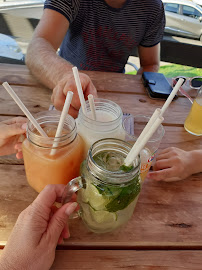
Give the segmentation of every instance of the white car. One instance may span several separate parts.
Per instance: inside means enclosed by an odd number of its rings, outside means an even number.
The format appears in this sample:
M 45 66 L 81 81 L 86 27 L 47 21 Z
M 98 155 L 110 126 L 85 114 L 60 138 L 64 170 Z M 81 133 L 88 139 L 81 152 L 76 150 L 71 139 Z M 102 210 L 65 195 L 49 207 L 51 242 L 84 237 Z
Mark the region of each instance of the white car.
M 191 1 L 181 0 L 163 0 L 166 18 L 166 21 L 165 32 L 175 35 L 178 35 L 190 38 L 195 38 L 200 39 L 201 43 L 202 41 L 202 7 Z

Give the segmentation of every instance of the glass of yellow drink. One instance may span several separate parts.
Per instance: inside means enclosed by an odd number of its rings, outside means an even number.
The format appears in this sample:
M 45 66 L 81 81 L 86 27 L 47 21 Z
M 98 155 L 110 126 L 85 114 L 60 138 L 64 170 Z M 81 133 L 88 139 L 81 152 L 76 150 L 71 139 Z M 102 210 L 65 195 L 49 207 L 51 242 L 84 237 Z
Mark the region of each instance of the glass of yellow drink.
M 28 123 L 27 136 L 22 145 L 25 169 L 28 182 L 38 193 L 48 184 L 67 184 L 72 179 L 80 175 L 80 165 L 84 158 L 84 145 L 83 141 L 77 133 L 75 120 L 69 115 L 67 115 L 61 137 L 55 138 L 55 135 L 60 117 L 61 112 L 55 111 L 47 111 L 36 114 L 35 118 L 49 137 L 42 137 L 35 129 L 31 122 Z M 53 145 L 54 140 L 57 140 L 57 144 L 56 151 L 54 155 L 51 154 L 51 150 Z
M 140 166 L 140 157 L 138 156 L 134 161 L 131 167 L 127 169 L 122 166 L 125 158 L 133 146 L 124 141 L 116 139 L 104 139 L 98 141 L 93 144 L 88 153 L 86 160 L 82 162 L 81 171 L 81 176 L 69 182 L 65 189 L 62 200 L 63 204 L 69 201 L 73 193 L 77 190 L 77 200 L 80 206 L 80 215 L 84 223 L 89 230 L 98 233 L 104 233 L 112 231 L 127 223 L 134 211 L 139 195 L 141 189 Z
M 184 124 L 184 128 L 190 133 L 194 135 L 201 136 L 202 134 L 202 87 L 201 87 L 193 103 L 190 111 L 186 119 Z
M 141 162 L 141 178 L 143 182 L 151 166 L 152 162 L 155 158 L 155 155 L 157 151 L 163 136 L 165 132 L 163 127 L 161 124 L 159 127 L 147 143 L 143 150 L 142 150 L 140 154 Z M 146 116 L 142 115 L 138 115 L 134 116 L 132 115 L 128 115 L 123 121 L 123 128 L 125 131 L 125 140 L 130 143 L 134 144 L 141 133 L 145 126 L 148 122 L 150 118 Z

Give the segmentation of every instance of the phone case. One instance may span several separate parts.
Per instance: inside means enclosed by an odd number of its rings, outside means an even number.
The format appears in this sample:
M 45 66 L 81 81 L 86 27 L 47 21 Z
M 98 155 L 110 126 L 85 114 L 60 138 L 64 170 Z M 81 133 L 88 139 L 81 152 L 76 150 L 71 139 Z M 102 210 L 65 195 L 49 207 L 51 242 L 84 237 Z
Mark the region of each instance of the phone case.
M 158 98 L 165 99 L 169 96 L 173 89 L 169 83 L 164 75 L 160 73 L 150 72 L 143 72 L 142 76 L 144 84 L 144 85 L 148 91 L 149 95 L 153 98 Z

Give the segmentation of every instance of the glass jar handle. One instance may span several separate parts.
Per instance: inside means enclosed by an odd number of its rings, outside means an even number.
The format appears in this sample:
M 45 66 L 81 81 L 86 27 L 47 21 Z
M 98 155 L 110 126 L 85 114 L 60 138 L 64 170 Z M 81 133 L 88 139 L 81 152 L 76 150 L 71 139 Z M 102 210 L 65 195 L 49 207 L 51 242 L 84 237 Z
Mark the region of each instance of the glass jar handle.
M 61 201 L 62 205 L 63 205 L 71 201 L 73 194 L 82 188 L 84 188 L 86 187 L 86 183 L 84 177 L 83 179 L 82 175 L 71 180 L 66 186 L 62 195 L 62 199 Z M 79 215 L 79 211 L 76 211 L 78 212 L 72 214 L 70 217 L 71 219 L 73 218 L 77 218 Z

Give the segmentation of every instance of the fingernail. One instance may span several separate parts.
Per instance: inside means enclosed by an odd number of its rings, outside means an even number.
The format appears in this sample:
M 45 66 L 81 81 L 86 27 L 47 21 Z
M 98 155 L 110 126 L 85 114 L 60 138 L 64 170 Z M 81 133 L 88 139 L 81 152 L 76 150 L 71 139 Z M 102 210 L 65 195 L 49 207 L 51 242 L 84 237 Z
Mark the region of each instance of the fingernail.
M 22 129 L 26 130 L 27 128 L 27 123 L 24 123 L 21 127 Z
M 69 204 L 67 208 L 65 211 L 65 212 L 68 216 L 72 214 L 76 208 L 77 208 L 78 204 L 77 202 L 73 202 L 70 206 Z

